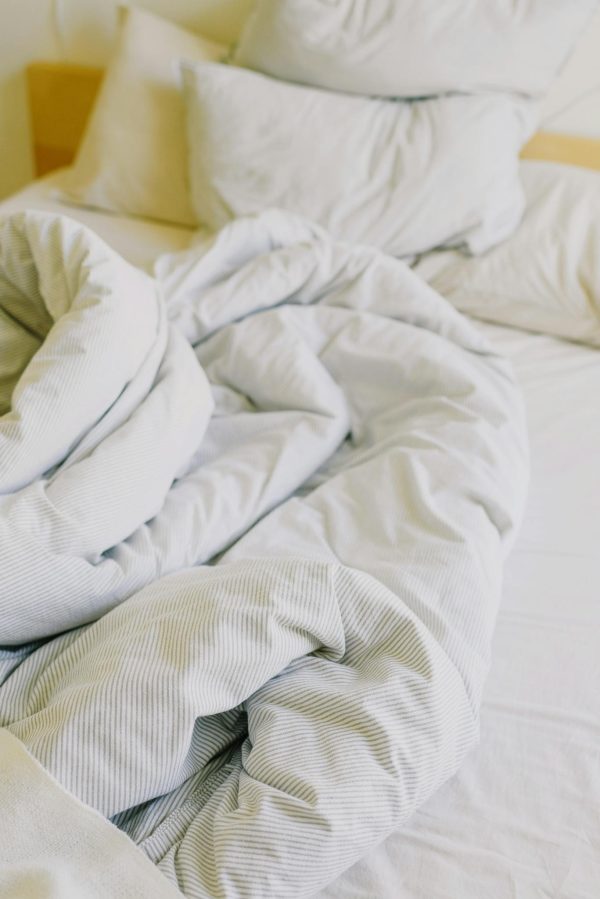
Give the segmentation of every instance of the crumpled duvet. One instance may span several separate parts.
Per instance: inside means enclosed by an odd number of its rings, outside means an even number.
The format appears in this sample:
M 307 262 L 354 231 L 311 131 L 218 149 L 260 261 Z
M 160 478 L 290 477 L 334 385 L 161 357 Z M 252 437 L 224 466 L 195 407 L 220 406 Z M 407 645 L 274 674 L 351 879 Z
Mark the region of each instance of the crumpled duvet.
M 46 637 L 97 618 L 132 592 L 177 563 L 147 540 L 143 548 L 134 542 L 138 527 L 158 516 L 172 484 L 201 441 L 213 407 L 209 384 L 188 343 L 168 320 L 157 283 L 123 261 L 96 236 L 68 219 L 40 213 L 20 213 L 3 221 L 0 232 L 0 644 L 15 644 Z
M 0 231 L 0 491 L 0 721 L 13 755 L 17 745 L 44 769 L 55 790 L 112 821 L 93 836 L 100 843 L 115 825 L 128 837 L 132 860 L 142 853 L 156 865 L 156 877 L 190 897 L 298 897 L 314 895 L 402 822 L 455 771 L 477 739 L 479 706 L 501 587 L 502 564 L 521 514 L 528 477 L 524 413 L 509 367 L 463 318 L 401 262 L 372 250 L 334 243 L 319 228 L 274 210 L 233 224 L 187 252 L 158 260 L 154 281 L 127 265 L 90 232 L 64 218 L 29 212 L 5 220 Z M 64 871 L 70 861 L 40 833 L 36 872 Z M 32 873 L 0 837 L 0 860 L 16 877 Z M 88 868 L 89 896 L 96 895 L 93 866 Z M 30 832 L 22 845 L 37 845 Z

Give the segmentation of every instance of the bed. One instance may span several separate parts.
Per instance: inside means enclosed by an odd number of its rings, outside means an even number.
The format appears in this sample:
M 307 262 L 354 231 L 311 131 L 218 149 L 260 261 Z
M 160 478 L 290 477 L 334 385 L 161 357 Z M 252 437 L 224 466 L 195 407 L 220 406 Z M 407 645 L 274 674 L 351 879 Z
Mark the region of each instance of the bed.
M 598 767 L 600 620 L 597 599 L 600 569 L 596 538 L 600 524 L 600 498 L 596 468 L 600 444 L 600 425 L 591 411 L 600 385 L 600 359 L 596 347 L 537 332 L 536 321 L 520 329 L 484 322 L 477 308 L 474 327 L 489 340 L 495 352 L 510 359 L 525 402 L 531 459 L 531 478 L 525 514 L 504 570 L 502 597 L 492 641 L 492 662 L 482 698 L 480 742 L 463 761 L 459 771 L 420 806 L 404 825 L 328 885 L 310 894 L 335 899 L 467 899 L 485 897 L 594 899 L 600 877 L 600 786 Z M 47 176 L 0 205 L 2 217 L 28 209 L 64 214 L 86 225 L 133 265 L 150 272 L 161 253 L 181 254 L 206 239 L 190 228 L 77 207 L 55 198 L 63 173 Z M 600 163 L 597 143 L 536 137 L 520 165 L 525 181 L 539 164 L 531 160 L 553 158 L 567 164 Z M 136 873 L 144 895 L 171 895 L 172 884 L 154 882 L 141 862 Z M 424 254 L 411 261 L 434 285 L 439 276 L 440 256 Z M 80 895 L 75 874 L 71 885 L 66 879 L 55 895 Z M 22 895 L 16 873 L 13 891 L 7 879 L 3 895 Z M 226 895 L 245 896 L 244 884 L 237 883 Z M 100 821 L 79 818 L 92 834 Z M 72 806 L 72 815 L 85 815 L 87 810 Z M 117 841 L 113 847 L 117 860 L 122 847 Z M 133 864 L 126 852 L 120 865 Z M 470 309 L 477 307 L 477 297 L 470 296 Z

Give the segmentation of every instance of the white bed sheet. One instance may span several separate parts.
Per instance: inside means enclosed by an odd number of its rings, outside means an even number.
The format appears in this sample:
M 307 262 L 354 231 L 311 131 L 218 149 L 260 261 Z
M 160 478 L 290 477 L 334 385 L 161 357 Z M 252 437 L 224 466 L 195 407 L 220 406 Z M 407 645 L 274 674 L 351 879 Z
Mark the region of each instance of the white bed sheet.
M 600 418 L 591 413 L 600 391 L 600 351 L 501 327 L 479 324 L 500 352 L 510 355 L 525 395 L 529 419 L 532 460 L 532 479 L 528 508 L 522 530 L 507 566 L 504 597 L 494 640 L 494 655 L 482 712 L 481 744 L 469 757 L 461 772 L 431 799 L 408 825 L 321 894 L 328 899 L 566 899 L 597 899 L 600 880 L 600 629 Z M 129 260 L 148 269 L 159 252 L 185 249 L 194 238 L 193 231 L 69 207 L 50 199 L 57 175 L 33 185 L 0 206 L 0 214 L 32 207 L 65 213 L 90 226 Z
M 4 215 L 30 208 L 67 215 L 89 227 L 130 262 L 146 270 L 150 269 L 157 255 L 164 252 L 174 252 L 185 249 L 191 244 L 197 232 L 189 228 L 175 226 L 144 219 L 105 213 L 64 203 L 54 198 L 54 194 L 62 185 L 65 170 L 60 170 L 33 182 L 23 190 L 0 203 L 0 213 Z

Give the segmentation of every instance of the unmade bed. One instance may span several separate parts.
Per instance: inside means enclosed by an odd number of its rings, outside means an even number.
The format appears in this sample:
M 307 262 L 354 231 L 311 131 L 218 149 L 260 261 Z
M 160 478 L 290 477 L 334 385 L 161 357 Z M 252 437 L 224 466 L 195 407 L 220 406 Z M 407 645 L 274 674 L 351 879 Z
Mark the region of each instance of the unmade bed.
M 54 62 L 29 68 L 37 173 L 67 165 L 0 205 L 0 894 L 7 899 L 299 899 L 317 896 L 341 899 L 593 899 L 600 874 L 598 557 L 600 427 L 591 411 L 600 382 L 600 171 L 599 142 L 540 131 L 540 104 L 598 7 L 597 0 L 516 5 L 350 0 L 260 0 L 240 4 L 239 32 L 204 31 L 202 9 L 190 8 L 190 29 L 136 6 L 118 9 L 112 57 L 104 71 Z
M 459 772 L 418 810 L 406 825 L 320 893 L 329 897 L 416 899 L 494 896 L 549 896 L 593 899 L 600 874 L 599 827 L 600 788 L 597 765 L 597 737 L 600 703 L 597 687 L 600 652 L 600 614 L 597 601 L 600 578 L 596 537 L 600 523 L 597 464 L 600 447 L 600 426 L 591 412 L 600 384 L 600 361 L 597 350 L 545 336 L 479 323 L 475 326 L 484 332 L 496 350 L 510 358 L 525 399 L 531 454 L 531 482 L 524 522 L 506 567 L 503 595 L 493 639 L 492 663 L 483 698 L 480 745 L 468 755 Z M 189 231 L 74 209 L 51 200 L 52 178 L 24 191 L 1 206 L 2 214 L 32 207 L 63 213 L 83 221 L 129 259 L 148 268 L 159 251 L 183 251 L 193 239 Z

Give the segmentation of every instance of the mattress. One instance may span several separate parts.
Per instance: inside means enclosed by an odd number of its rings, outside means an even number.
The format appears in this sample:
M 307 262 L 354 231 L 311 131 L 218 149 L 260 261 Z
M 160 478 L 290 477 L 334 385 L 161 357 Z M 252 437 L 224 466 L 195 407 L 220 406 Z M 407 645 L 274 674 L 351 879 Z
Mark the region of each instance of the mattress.
M 526 400 L 531 444 L 532 474 L 528 507 L 522 529 L 506 568 L 504 595 L 495 633 L 493 661 L 482 710 L 481 741 L 458 773 L 412 818 L 411 822 L 320 894 L 331 899 L 526 899 L 533 898 L 596 899 L 600 873 L 600 769 L 598 765 L 600 726 L 600 603 L 600 557 L 596 546 L 600 527 L 600 494 L 597 461 L 600 456 L 600 419 L 591 415 L 592 404 L 600 391 L 600 353 L 552 338 L 489 325 L 479 325 L 500 353 L 510 356 Z M 149 270 L 158 253 L 185 249 L 195 238 L 193 231 L 64 206 L 51 198 L 59 176 L 54 175 L 28 188 L 0 206 L 2 214 L 30 207 L 65 213 L 89 226 L 130 261 Z

